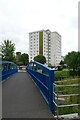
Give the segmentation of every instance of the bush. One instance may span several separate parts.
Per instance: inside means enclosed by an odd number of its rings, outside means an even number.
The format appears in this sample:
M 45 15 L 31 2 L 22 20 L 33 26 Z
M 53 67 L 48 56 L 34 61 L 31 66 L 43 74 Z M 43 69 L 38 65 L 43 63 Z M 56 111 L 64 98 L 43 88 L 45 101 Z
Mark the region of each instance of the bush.
M 69 70 L 69 75 L 75 77 L 76 75 L 77 77 L 79 73 L 78 72 L 80 71 L 76 70 Z
M 60 74 L 56 74 L 58 75 L 55 75 L 55 81 L 61 80 L 61 78 L 62 78 Z
M 64 79 L 69 77 L 69 71 L 55 71 L 54 73 L 55 77 L 54 75 L 56 81 L 59 80 Z
M 80 78 L 80 66 L 77 71 L 77 74 Z

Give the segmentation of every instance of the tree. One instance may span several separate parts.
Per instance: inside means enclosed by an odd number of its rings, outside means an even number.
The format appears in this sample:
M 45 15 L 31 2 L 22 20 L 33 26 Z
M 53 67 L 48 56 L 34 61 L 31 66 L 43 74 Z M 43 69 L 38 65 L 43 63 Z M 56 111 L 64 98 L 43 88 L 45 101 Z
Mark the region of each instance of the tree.
M 77 69 L 78 65 L 78 58 L 79 60 L 78 56 L 78 52 L 72 51 L 73 52 L 69 52 L 68 55 L 67 54 L 64 60 L 64 61 L 68 66 L 70 69 L 75 69 L 73 70 Z
M 67 66 L 63 60 L 61 60 L 59 66 L 60 64 L 62 68 L 66 68 Z
M 13 41 L 9 40 L 4 40 L 4 41 L 1 46 L 2 48 L 2 53 L 5 55 L 2 56 L 2 60 L 11 61 L 13 61 L 13 63 L 15 58 L 14 54 L 15 48 L 15 44 L 11 42 Z
M 79 66 L 80 68 L 80 52 L 79 52 L 71 51 L 73 52 L 69 52 L 68 55 L 67 54 L 64 60 L 64 61 L 68 66 L 68 68 L 73 70 L 73 74 L 72 72 L 73 76 L 75 75 L 78 68 Z
M 45 56 L 44 56 L 40 54 L 41 55 L 38 55 L 34 57 L 34 61 L 36 61 L 43 64 L 46 63 L 46 59 Z
M 64 65 L 64 61 L 61 60 L 60 63 L 60 65 L 64 66 L 62 65 Z
M 21 59 L 20 59 L 23 64 L 23 65 L 27 65 L 29 62 L 29 55 L 25 53 L 24 52 L 21 56 Z

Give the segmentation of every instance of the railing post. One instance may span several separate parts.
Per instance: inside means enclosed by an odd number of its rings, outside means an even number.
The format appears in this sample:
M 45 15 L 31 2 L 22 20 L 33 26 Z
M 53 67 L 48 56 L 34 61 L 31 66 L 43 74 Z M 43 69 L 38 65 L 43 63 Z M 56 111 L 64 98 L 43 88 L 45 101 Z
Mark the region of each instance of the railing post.
M 35 71 L 39 70 L 38 69 L 38 65 L 36 63 L 36 67 Z
M 57 98 L 56 102 L 57 104 L 56 108 L 57 107 L 56 113 L 57 111 L 57 120 L 59 115 L 58 111 L 59 113 L 58 108 L 58 87 L 56 86 L 57 97 L 56 95 Z
M 53 96 L 53 88 L 54 76 L 54 71 L 53 70 L 49 70 L 49 105 L 50 109 L 54 115 L 54 109 Z

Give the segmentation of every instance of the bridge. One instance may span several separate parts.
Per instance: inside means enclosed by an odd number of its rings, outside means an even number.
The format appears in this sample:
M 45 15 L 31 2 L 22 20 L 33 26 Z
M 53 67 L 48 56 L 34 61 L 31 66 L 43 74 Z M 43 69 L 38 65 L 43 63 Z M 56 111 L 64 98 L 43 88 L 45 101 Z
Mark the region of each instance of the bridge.
M 54 118 L 54 112 L 53 95 L 53 89 L 54 75 L 54 71 L 46 66 L 36 62 L 33 62 L 29 63 L 25 72 L 18 72 L 18 68 L 17 68 L 16 64 L 6 61 L 2 61 L 4 62 L 0 62 L 0 69 L 2 72 L 2 76 L 0 76 L 0 79 L 2 82 L 2 118 Z

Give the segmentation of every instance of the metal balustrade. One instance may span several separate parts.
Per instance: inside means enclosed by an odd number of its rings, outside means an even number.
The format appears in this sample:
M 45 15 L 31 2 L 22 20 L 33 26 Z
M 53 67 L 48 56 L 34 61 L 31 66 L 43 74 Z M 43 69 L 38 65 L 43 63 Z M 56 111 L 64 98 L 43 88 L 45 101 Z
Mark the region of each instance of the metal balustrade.
M 63 108 L 64 109 L 65 107 L 74 107 L 77 106 L 77 107 L 80 106 L 80 103 L 79 103 L 79 96 L 80 96 L 80 94 L 77 94 L 77 93 L 70 93 L 70 94 L 61 94 L 61 93 L 59 93 L 60 90 L 58 90 L 59 88 L 64 88 L 67 87 L 68 90 L 68 87 L 79 87 L 79 84 L 60 85 L 53 83 L 53 86 L 54 86 L 53 95 L 54 96 L 54 99 L 53 100 L 56 109 L 55 115 L 57 115 L 57 119 L 59 117 L 59 108 Z M 74 96 L 77 96 L 78 97 L 78 100 L 77 103 L 64 104 L 65 103 L 61 104 L 58 102 L 61 101 L 60 98 L 62 99 L 62 98 L 66 98 L 66 97 L 74 97 Z M 65 91 L 65 92 L 67 92 Z M 73 89 L 72 89 L 73 90 Z M 72 91 L 73 92 L 73 91 Z M 79 107 L 80 108 L 80 107 Z M 79 113 L 78 114 L 79 114 Z
M 80 103 L 79 102 L 75 103 L 66 104 L 68 103 L 63 104 L 59 104 L 59 100 L 60 102 L 62 98 L 67 97 L 71 97 L 78 96 L 76 97 L 80 96 L 80 94 L 77 93 L 63 94 L 58 93 L 58 88 L 69 87 L 77 87 L 80 85 L 78 84 L 62 85 L 55 84 L 54 81 L 54 70 L 48 67 L 45 67 L 47 66 L 41 64 L 37 62 L 30 62 L 28 66 L 27 65 L 27 70 L 30 75 L 31 76 L 33 80 L 36 84 L 40 91 L 42 95 L 46 101 L 50 108 L 50 109 L 55 116 L 57 115 L 58 118 L 59 116 L 59 108 L 63 108 L 64 109 L 66 107 L 80 106 Z M 57 91 L 55 91 L 55 87 L 56 87 Z
M 39 89 L 42 95 L 46 101 L 50 108 L 50 109 L 54 115 L 54 111 L 53 96 L 53 89 L 54 75 L 54 71 L 50 68 L 44 65 L 37 62 L 30 62 L 28 66 L 27 65 L 27 70 L 28 72 L 31 76 L 34 81 Z
M 0 61 L 0 81 L 4 80 L 5 79 L 11 75 L 17 72 L 18 72 L 17 65 L 12 62 L 6 61 Z

